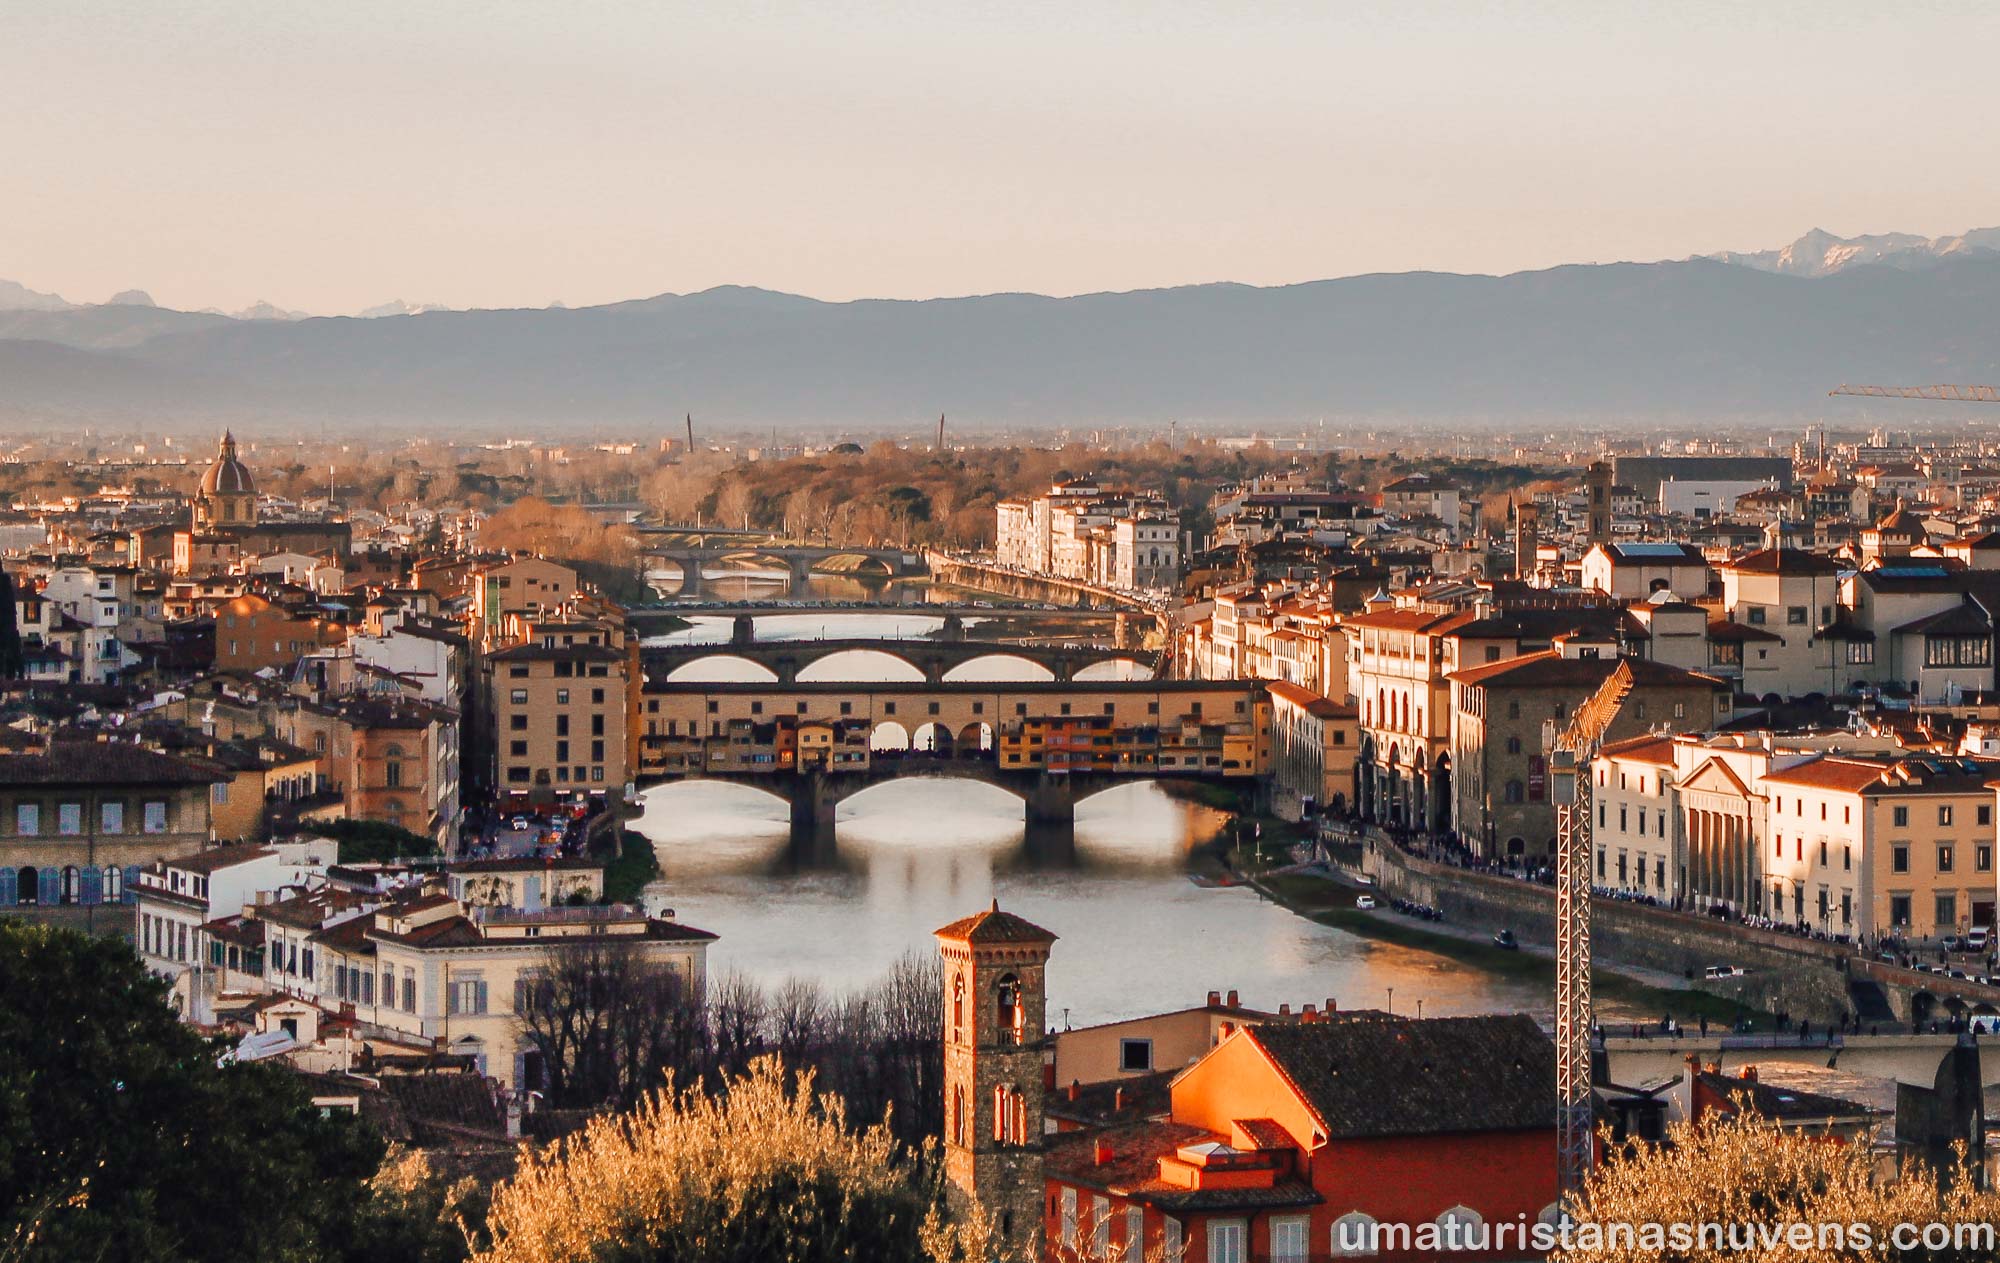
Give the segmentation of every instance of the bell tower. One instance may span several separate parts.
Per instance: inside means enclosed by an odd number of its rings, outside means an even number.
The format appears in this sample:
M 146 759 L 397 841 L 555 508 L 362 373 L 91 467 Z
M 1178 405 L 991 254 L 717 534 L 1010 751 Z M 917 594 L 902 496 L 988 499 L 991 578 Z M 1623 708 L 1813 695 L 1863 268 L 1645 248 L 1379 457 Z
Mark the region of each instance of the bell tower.
M 1042 1256 L 1044 1043 L 1046 1030 L 1045 971 L 1056 935 L 999 908 L 996 899 L 989 909 L 936 930 L 943 973 L 945 1172 L 958 1206 L 972 1205 L 988 1217 L 1001 1259 L 1032 1260 Z

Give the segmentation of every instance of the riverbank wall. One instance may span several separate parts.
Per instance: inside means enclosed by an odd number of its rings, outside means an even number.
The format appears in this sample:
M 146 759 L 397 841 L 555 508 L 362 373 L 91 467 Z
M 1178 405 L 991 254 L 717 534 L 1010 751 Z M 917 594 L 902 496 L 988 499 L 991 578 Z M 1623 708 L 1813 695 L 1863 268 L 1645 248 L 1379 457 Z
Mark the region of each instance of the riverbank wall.
M 1638 903 L 1598 900 L 1593 904 L 1592 945 L 1594 963 L 1614 969 L 1621 964 L 1689 977 L 1691 986 L 1765 1010 L 1822 1022 L 1837 1020 L 1850 1010 L 1845 951 L 1836 945 L 1721 923 L 1710 925 L 1697 918 Z M 1546 886 L 1428 861 L 1370 838 L 1362 856 L 1362 868 L 1384 895 L 1437 907 L 1450 922 L 1511 929 L 1523 942 L 1553 945 L 1556 940 L 1554 889 Z M 1711 965 L 1738 965 L 1746 971 L 1741 977 L 1709 981 L 1702 974 Z

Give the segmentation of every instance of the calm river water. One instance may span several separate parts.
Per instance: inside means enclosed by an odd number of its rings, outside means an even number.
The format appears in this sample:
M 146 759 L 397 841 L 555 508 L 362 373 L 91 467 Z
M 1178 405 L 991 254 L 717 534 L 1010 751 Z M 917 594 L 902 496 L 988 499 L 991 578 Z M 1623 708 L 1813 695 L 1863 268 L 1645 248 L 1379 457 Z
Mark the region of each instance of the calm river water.
M 1060 935 L 1050 969 L 1050 1020 L 1085 1024 L 1200 1004 L 1208 990 L 1239 990 L 1243 1003 L 1260 1008 L 1334 1001 L 1342 1007 L 1386 1007 L 1432 1015 L 1522 1010 L 1546 1016 L 1553 1004 L 1548 987 L 1501 979 L 1443 956 L 1372 941 L 1301 918 L 1247 889 L 1199 888 L 1187 878 L 1186 854 L 1221 827 L 1221 814 L 1172 799 L 1150 783 L 1121 787 L 1078 805 L 1075 862 L 1054 868 L 1025 857 L 1021 805 L 1011 794 L 981 783 L 922 780 L 891 782 L 856 795 L 840 806 L 835 864 L 802 872 L 788 865 L 786 809 L 778 800 L 745 787 L 701 782 L 656 787 L 645 794 L 636 829 L 654 842 L 664 875 L 649 893 L 688 923 L 722 935 L 710 957 L 715 973 L 735 971 L 769 985 L 797 975 L 839 992 L 871 984 L 905 950 L 932 951 L 930 931 L 993 900 Z M 829 636 L 921 636 L 938 620 L 899 612 L 879 615 L 791 615 L 757 620 L 759 639 Z M 895 660 L 848 662 L 838 679 L 897 678 Z M 673 639 L 727 639 L 728 619 L 702 620 Z M 741 660 L 709 663 L 702 678 L 756 678 Z M 1006 678 L 1003 663 L 985 678 Z

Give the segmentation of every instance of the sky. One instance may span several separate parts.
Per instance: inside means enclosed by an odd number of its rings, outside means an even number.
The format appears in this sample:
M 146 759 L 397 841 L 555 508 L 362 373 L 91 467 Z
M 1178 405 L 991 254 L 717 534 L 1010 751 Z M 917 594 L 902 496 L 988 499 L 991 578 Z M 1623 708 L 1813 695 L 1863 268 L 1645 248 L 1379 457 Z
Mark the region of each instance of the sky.
M 1377 271 L 1487 272 L 1781 246 L 1804 231 L 1953 233 L 2000 222 L 1992 120 L 2000 115 L 2000 79 L 1973 50 L 2000 46 L 2000 6 L 1983 3 L 1496 3 L 1048 0 L 735 0 L 717 4 L 635 0 L 0 0 L 0 276 L 81 302 L 140 287 L 166 306 L 239 308 L 261 299 L 316 313 L 343 313 L 394 298 L 464 307 L 583 305 L 739 283 L 835 299 L 1027 291 L 1061 294 L 1227 280 L 1266 285 Z

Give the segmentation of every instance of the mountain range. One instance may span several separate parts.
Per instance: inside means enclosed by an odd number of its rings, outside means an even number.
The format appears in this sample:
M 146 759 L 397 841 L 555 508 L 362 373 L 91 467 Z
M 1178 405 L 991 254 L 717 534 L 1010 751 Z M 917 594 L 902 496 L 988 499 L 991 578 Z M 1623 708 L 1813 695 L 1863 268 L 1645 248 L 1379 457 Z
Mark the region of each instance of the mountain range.
M 422 312 L 374 317 L 241 317 L 161 308 L 135 295 L 118 304 L 77 305 L 0 282 L 0 415 L 37 420 L 140 419 L 153 424 L 294 421 L 532 426 L 544 430 L 661 425 L 689 410 L 721 430 L 792 424 L 884 427 L 950 412 L 956 425 L 1164 424 L 1170 418 L 1297 428 L 1311 421 L 1472 424 L 1801 420 L 1826 415 L 1825 391 L 1842 381 L 1896 384 L 2000 380 L 2000 229 L 1945 239 L 1804 237 L 1783 251 L 1662 262 L 1570 266 L 1498 277 L 1432 273 L 1379 274 L 1264 288 L 1226 283 L 1058 298 L 1016 293 L 920 301 L 831 302 L 735 286 L 584 308 Z

